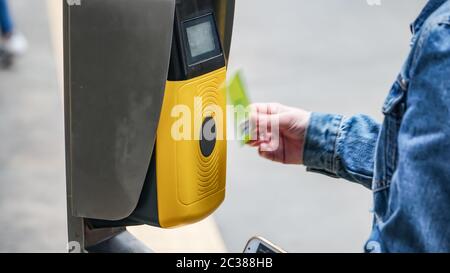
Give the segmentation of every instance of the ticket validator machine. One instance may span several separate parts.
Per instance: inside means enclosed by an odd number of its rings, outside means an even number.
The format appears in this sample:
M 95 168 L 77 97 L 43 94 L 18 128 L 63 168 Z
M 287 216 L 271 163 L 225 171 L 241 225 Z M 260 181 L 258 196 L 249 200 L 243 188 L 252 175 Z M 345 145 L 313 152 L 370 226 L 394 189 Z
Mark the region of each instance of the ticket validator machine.
M 196 222 L 208 216 L 221 204 L 225 195 L 226 163 L 226 96 L 222 88 L 226 79 L 226 70 L 230 47 L 234 12 L 234 0 L 90 0 L 77 3 L 64 1 L 64 42 L 66 157 L 69 246 L 75 250 L 95 252 L 147 252 L 147 248 L 125 231 L 126 226 L 145 224 L 165 228 L 171 228 Z M 182 126 L 176 127 L 178 122 L 185 122 Z M 173 128 L 183 129 L 181 133 Z

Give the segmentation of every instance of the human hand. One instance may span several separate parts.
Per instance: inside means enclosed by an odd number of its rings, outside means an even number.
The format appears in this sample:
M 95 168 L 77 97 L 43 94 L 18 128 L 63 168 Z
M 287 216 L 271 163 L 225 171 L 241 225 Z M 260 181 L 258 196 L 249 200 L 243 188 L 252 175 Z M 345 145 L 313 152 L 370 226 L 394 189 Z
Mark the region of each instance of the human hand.
M 302 109 L 294 108 L 275 103 L 257 103 L 250 106 L 251 111 L 250 114 L 251 141 L 247 144 L 258 149 L 260 156 L 270 160 L 286 164 L 303 164 L 303 155 L 306 130 L 311 116 L 311 113 Z

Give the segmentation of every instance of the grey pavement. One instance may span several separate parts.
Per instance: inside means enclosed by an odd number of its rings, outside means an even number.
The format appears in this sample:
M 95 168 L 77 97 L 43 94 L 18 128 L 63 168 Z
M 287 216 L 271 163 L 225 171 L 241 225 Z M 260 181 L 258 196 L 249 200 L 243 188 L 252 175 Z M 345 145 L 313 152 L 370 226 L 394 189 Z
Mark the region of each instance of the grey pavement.
M 29 38 L 30 48 L 26 55 L 17 62 L 13 69 L 8 71 L 0 70 L 0 237 L 0 252 L 52 252 L 65 250 L 66 232 L 65 219 L 66 215 L 62 112 L 61 96 L 58 89 L 55 60 L 51 42 L 47 17 L 46 1 L 12 0 L 11 3 L 17 26 Z
M 317 111 L 339 113 L 350 115 L 362 112 L 381 119 L 380 110 L 381 104 L 407 53 L 410 35 L 408 26 L 424 4 L 425 0 L 385 0 L 380 7 L 369 7 L 364 0 L 238 0 L 234 40 L 230 66 L 232 71 L 240 67 L 244 70 L 253 101 L 276 101 Z M 0 71 L 0 252 L 11 251 L 64 251 L 66 238 L 63 133 L 61 95 L 58 89 L 55 61 L 51 47 L 45 1 L 12 0 L 12 4 L 20 28 L 30 40 L 31 49 L 11 71 Z M 256 234 L 264 236 L 292 252 L 358 252 L 369 234 L 371 222 L 371 193 L 360 186 L 315 174 L 308 174 L 301 166 L 282 166 L 258 158 L 255 150 L 240 147 L 237 143 L 230 143 L 229 151 L 227 199 L 215 215 L 229 251 L 241 252 L 247 239 Z

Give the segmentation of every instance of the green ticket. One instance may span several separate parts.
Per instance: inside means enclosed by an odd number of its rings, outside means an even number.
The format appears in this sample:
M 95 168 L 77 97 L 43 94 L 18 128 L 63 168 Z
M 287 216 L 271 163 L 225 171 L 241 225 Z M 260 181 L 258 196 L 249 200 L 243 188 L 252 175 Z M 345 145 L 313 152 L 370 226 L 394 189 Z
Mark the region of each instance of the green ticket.
M 229 97 L 232 104 L 236 107 L 240 105 L 244 107 L 246 107 L 250 105 L 250 100 L 249 100 L 243 80 L 242 74 L 239 70 L 232 78 L 230 82 L 228 87 Z
M 250 104 L 250 100 L 247 94 L 246 88 L 243 79 L 242 73 L 239 70 L 231 79 L 228 85 L 228 96 L 231 103 L 234 107 L 235 111 L 234 116 L 235 126 L 234 128 L 238 130 L 238 136 L 239 140 L 242 140 L 242 144 L 248 143 L 251 139 L 249 127 L 248 115 L 247 108 Z

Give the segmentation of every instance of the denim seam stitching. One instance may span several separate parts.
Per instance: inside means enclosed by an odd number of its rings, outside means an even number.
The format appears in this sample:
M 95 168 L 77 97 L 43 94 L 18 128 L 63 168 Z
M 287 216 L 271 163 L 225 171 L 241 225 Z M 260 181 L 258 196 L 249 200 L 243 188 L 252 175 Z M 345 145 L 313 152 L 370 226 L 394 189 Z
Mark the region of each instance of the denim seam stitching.
M 390 186 L 390 184 L 388 184 L 383 180 L 375 180 L 374 182 L 375 184 L 379 184 L 383 186 L 373 189 L 374 194 L 375 193 L 388 189 Z
M 337 129 L 336 137 L 335 137 L 333 149 L 333 155 L 331 160 L 332 166 L 330 167 L 332 167 L 331 171 L 337 175 L 337 150 L 338 142 L 342 132 L 342 125 L 344 121 L 344 117 L 343 116 L 339 116 L 339 122 L 336 127 Z

